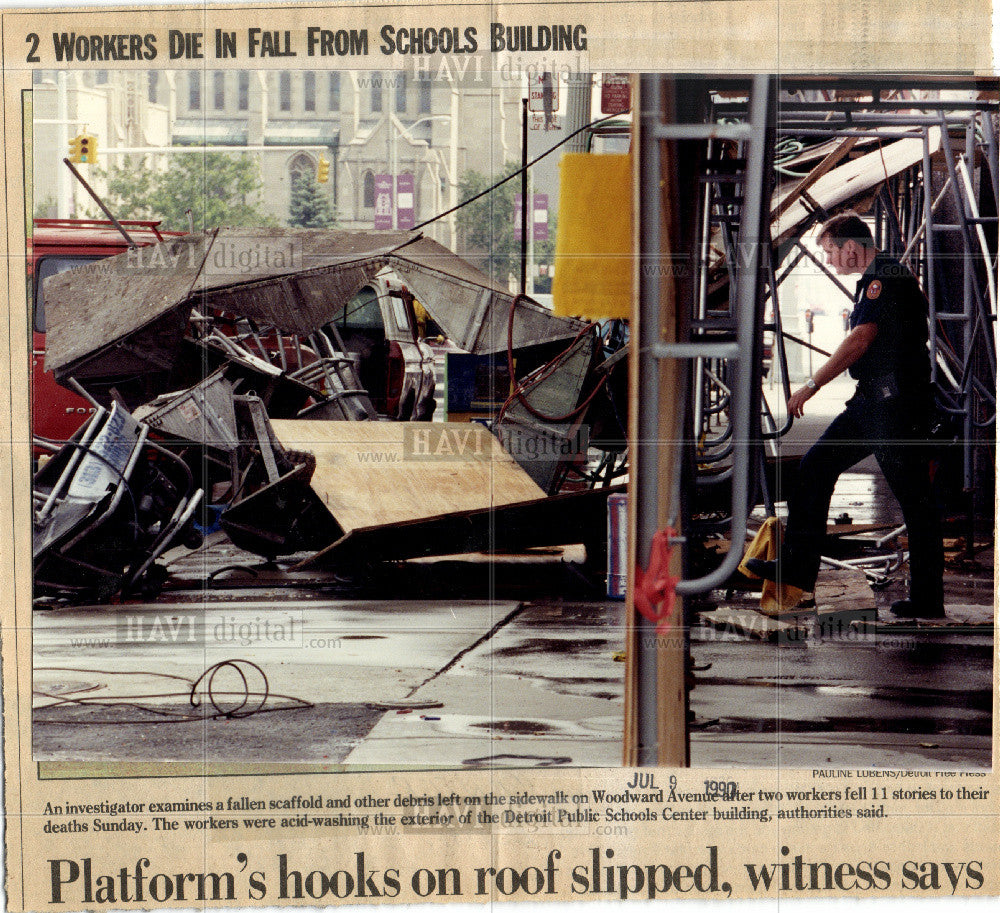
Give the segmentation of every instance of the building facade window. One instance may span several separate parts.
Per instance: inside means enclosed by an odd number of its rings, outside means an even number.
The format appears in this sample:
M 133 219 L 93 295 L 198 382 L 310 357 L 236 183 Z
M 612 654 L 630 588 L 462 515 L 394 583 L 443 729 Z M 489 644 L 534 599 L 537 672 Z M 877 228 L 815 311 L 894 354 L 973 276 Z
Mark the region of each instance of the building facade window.
M 96 70 L 95 73 L 95 84 L 107 84 L 109 80 L 108 77 L 108 70 Z
M 289 170 L 292 189 L 301 181 L 314 178 L 316 173 L 317 167 L 316 163 L 312 157 L 305 153 L 300 153 L 292 159 L 289 165 Z
M 225 110 L 225 73 L 222 71 L 215 71 L 213 75 L 213 102 L 215 110 Z
M 395 109 L 397 113 L 404 113 L 407 109 L 407 81 L 405 73 L 398 73 L 395 78 Z
M 341 86 L 340 73 L 334 72 L 329 73 L 328 92 L 328 107 L 331 112 L 340 110 L 340 98 Z
M 427 114 L 431 112 L 431 82 L 429 78 L 424 77 L 419 80 L 418 87 L 418 111 L 422 114 Z
M 159 71 L 151 70 L 148 74 L 147 96 L 150 103 L 155 104 L 158 102 L 158 93 Z
M 201 73 L 197 71 L 191 71 L 188 75 L 188 106 L 190 110 L 196 111 L 201 109 Z
M 287 112 L 291 111 L 291 72 L 284 71 L 279 74 L 279 107 L 281 111 Z
M 363 208 L 374 208 L 375 202 L 375 177 L 372 171 L 369 170 L 364 173 L 363 180 Z
M 248 71 L 239 71 L 238 76 L 238 110 L 245 111 L 249 109 L 249 93 L 250 77 Z
M 373 72 L 370 78 L 370 111 L 373 113 L 381 113 L 382 109 L 382 98 L 383 80 L 381 72 Z
M 304 110 L 308 112 L 314 112 L 316 109 L 316 76 L 314 72 L 308 71 L 304 75 L 304 91 L 303 100 Z

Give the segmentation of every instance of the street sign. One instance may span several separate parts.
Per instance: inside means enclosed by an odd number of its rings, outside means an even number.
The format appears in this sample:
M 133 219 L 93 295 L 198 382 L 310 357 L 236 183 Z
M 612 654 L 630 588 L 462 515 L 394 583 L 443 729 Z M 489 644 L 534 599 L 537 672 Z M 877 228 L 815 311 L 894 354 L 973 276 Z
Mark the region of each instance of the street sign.
M 554 112 L 559 110 L 559 96 L 558 87 L 554 84 L 552 74 L 545 71 L 542 75 L 532 77 L 529 82 L 528 109 L 533 112 Z
M 621 114 L 627 113 L 631 109 L 630 86 L 630 80 L 628 74 L 604 74 L 602 81 L 601 94 L 601 112 L 606 115 Z
M 388 174 L 380 174 L 375 176 L 374 223 L 374 230 L 393 230 L 393 185 L 392 176 Z

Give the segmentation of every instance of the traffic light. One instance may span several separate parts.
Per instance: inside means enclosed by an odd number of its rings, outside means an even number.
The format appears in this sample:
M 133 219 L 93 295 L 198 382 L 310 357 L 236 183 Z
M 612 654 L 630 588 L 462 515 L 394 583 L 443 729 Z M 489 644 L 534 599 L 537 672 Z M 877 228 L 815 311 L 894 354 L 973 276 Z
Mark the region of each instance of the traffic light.
M 86 133 L 82 133 L 70 140 L 69 145 L 70 153 L 69 157 L 71 161 L 75 163 L 92 164 L 96 162 L 97 156 L 97 140 L 95 136 Z
M 317 167 L 317 181 L 320 183 L 327 183 L 329 179 L 330 162 L 325 157 L 320 156 Z

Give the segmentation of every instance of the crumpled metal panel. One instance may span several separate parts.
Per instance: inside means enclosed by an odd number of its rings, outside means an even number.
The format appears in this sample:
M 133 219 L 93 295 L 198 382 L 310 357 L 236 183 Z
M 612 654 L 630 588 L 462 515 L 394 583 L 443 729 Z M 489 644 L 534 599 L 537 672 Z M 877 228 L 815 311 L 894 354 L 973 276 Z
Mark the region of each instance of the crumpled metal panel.
M 337 316 L 354 293 L 387 264 L 396 269 L 437 321 L 459 346 L 473 353 L 497 352 L 506 349 L 508 320 L 514 296 L 447 248 L 414 232 L 372 232 L 319 229 L 221 228 L 141 248 L 55 276 L 45 282 L 49 326 L 47 364 L 53 370 L 72 366 L 59 374 L 116 375 L 122 367 L 116 361 L 146 328 L 168 315 L 171 335 L 148 352 L 151 364 L 169 363 L 176 353 L 190 309 L 216 307 L 289 333 L 309 335 Z M 533 301 L 520 304 L 514 319 L 513 346 L 517 348 L 574 337 L 584 324 L 569 318 L 558 318 Z
M 78 361 L 133 334 L 175 309 L 218 306 L 288 332 L 309 334 L 336 316 L 350 297 L 384 265 L 386 255 L 420 237 L 415 232 L 367 232 L 318 229 L 222 228 L 174 239 L 134 250 L 46 279 L 47 333 L 47 366 L 55 369 Z
M 217 307 L 287 332 L 308 335 L 327 323 L 339 313 L 351 296 L 383 267 L 387 255 L 419 238 L 419 233 L 404 231 L 380 232 L 325 229 L 250 228 L 220 228 L 195 286 L 200 300 L 206 307 Z
M 334 229 L 274 228 L 218 228 L 197 284 L 198 290 L 207 292 L 254 283 L 275 281 L 283 277 L 300 276 L 362 260 L 377 259 L 419 238 L 419 233 L 407 231 L 349 231 Z
M 354 294 L 383 268 L 384 259 L 367 259 L 359 262 L 324 267 L 303 276 L 286 276 L 209 292 L 199 299 L 199 306 L 220 309 L 257 321 L 259 325 L 273 326 L 282 332 L 308 336 L 337 317 Z
M 135 333 L 186 304 L 215 234 L 214 230 L 172 239 L 149 247 L 139 248 L 53 276 L 45 281 L 46 320 L 46 368 L 52 370 L 70 364 Z M 186 323 L 185 319 L 165 323 L 181 329 L 174 343 L 178 346 Z
M 457 345 L 472 354 L 486 354 L 506 350 L 511 305 L 515 296 L 503 287 L 496 284 L 470 263 L 431 239 L 423 237 L 390 254 L 388 264 L 400 275 L 434 319 Z M 516 309 L 511 342 L 514 349 L 575 337 L 586 324 L 572 318 L 556 317 L 547 309 L 532 301 L 522 301 Z

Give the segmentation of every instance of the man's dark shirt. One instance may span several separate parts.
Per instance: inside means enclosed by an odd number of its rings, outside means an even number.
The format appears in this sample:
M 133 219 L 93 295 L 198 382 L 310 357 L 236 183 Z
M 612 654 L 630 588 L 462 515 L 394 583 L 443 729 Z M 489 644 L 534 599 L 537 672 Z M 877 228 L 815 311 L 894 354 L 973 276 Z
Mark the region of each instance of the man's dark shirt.
M 849 369 L 850 375 L 861 383 L 883 381 L 894 385 L 899 394 L 920 398 L 929 389 L 930 367 L 928 349 L 927 305 L 916 279 L 906 267 L 887 254 L 879 253 L 858 281 L 855 296 L 855 306 L 850 318 L 851 329 L 866 323 L 876 323 L 877 334 L 864 354 Z

